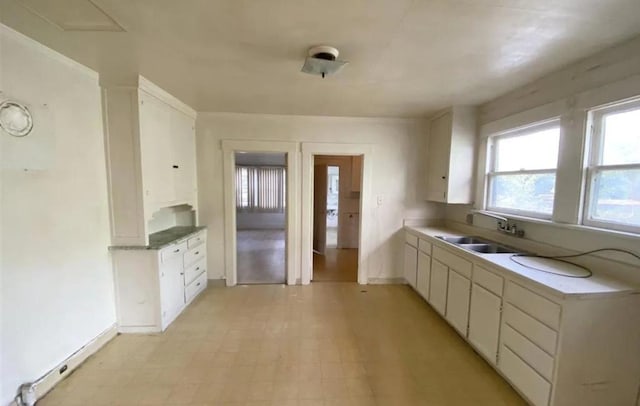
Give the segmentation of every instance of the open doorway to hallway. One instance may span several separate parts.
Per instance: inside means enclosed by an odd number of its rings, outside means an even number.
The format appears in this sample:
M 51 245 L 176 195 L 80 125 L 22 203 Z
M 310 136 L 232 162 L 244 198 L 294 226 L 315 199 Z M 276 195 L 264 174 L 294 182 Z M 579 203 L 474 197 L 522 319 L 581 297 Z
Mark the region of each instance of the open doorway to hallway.
M 278 284 L 285 283 L 286 267 L 286 246 L 285 242 L 286 210 L 286 153 L 248 153 L 236 152 L 235 157 L 236 222 L 237 272 L 237 283 L 242 284 Z
M 313 235 L 313 266 L 312 281 L 335 281 L 356 282 L 358 273 L 359 227 L 360 207 L 360 194 L 362 174 L 362 156 L 340 156 L 318 155 L 314 158 L 314 191 L 313 200 L 314 204 Z

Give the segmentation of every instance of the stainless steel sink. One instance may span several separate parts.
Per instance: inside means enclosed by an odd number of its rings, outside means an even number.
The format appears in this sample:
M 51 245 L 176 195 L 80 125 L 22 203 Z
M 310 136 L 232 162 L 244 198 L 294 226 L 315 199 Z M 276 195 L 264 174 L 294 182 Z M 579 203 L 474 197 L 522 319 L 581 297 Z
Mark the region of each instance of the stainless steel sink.
M 497 253 L 518 253 L 518 251 L 514 249 L 500 245 L 491 243 L 485 243 L 481 244 L 457 244 L 461 247 L 468 250 L 480 253 L 490 254 Z
M 458 245 L 463 244 L 487 244 L 491 242 L 477 237 L 468 237 L 470 236 L 458 237 L 437 236 L 435 237 L 447 242 Z
M 438 238 L 449 243 L 459 246 L 461 248 L 478 253 L 483 254 L 510 253 L 521 253 L 521 251 L 487 240 L 478 237 L 468 236 L 453 237 L 445 236 L 435 236 Z

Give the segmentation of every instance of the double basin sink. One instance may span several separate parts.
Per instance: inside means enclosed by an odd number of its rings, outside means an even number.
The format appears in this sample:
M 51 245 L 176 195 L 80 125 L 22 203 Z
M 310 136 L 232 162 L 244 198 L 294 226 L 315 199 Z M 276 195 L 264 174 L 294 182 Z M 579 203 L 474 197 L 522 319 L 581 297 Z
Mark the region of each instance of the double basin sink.
M 476 237 L 471 237 L 467 236 L 461 237 L 435 236 L 443 241 L 451 243 L 462 248 L 476 253 L 483 254 L 510 253 L 520 253 L 520 251 L 507 246 L 501 245 L 491 241 Z

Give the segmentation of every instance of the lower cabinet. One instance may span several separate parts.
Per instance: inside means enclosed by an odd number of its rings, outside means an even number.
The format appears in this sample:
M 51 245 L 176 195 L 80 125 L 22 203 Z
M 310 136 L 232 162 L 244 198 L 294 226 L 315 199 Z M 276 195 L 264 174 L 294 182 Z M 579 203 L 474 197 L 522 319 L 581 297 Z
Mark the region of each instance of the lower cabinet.
M 497 361 L 498 348 L 500 329 L 502 298 L 493 293 L 474 282 L 472 286 L 469 319 L 469 324 L 468 339 L 474 346 L 491 364 L 495 365 Z
M 415 289 L 417 285 L 417 265 L 418 249 L 415 247 L 405 242 L 404 253 L 404 277 L 408 284 Z
M 447 304 L 448 271 L 448 267 L 432 257 L 431 272 L 431 280 L 429 292 L 429 302 L 436 311 L 443 315 L 445 315 Z
M 417 277 L 417 291 L 425 300 L 429 301 L 429 294 L 431 275 L 431 257 L 425 253 L 421 251 L 418 252 Z
M 160 250 L 132 247 L 125 249 L 115 249 L 111 251 L 115 275 L 117 316 L 119 333 L 147 333 L 164 331 L 196 296 L 207 287 L 206 257 L 206 234 L 204 230 L 187 240 L 177 242 Z
M 445 318 L 460 334 L 466 337 L 469 318 L 469 304 L 471 284 L 470 280 L 460 274 L 453 269 L 449 269 L 448 276 L 448 283 Z

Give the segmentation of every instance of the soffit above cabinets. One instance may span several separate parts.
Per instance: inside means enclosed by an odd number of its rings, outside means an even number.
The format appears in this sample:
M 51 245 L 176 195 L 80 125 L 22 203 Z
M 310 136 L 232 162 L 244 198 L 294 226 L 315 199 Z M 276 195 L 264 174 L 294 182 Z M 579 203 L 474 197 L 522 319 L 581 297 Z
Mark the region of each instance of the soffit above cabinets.
M 90 0 L 64 0 L 60 1 L 40 0 L 20 0 L 19 4 L 34 14 L 64 31 L 125 31 L 121 25 L 96 4 Z

